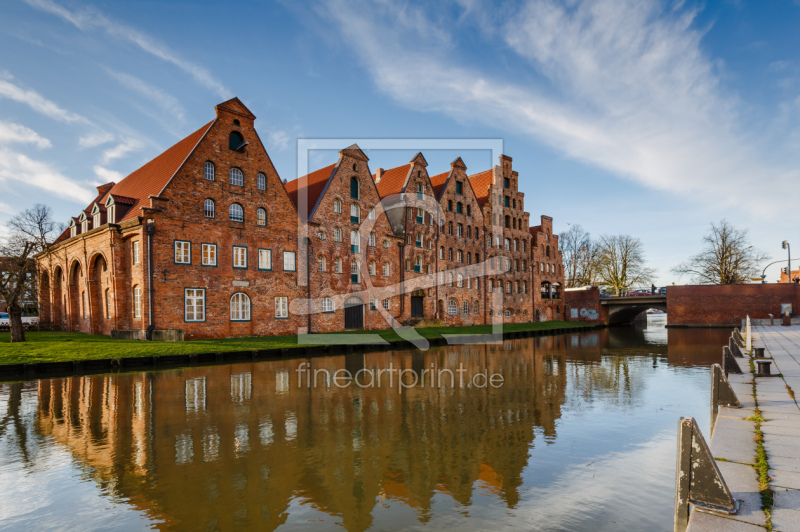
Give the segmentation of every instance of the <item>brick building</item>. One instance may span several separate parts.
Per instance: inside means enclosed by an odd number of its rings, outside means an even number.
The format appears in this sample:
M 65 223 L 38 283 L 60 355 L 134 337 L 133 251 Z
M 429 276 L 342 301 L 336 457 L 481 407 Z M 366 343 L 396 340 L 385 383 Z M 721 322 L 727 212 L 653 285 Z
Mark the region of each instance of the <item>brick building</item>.
M 532 288 L 534 317 L 535 321 L 564 320 L 565 310 L 563 297 L 564 281 L 564 273 L 562 255 L 558 242 L 558 236 L 553 233 L 551 217 L 542 215 L 540 225 L 530 228 L 531 239 L 530 254 L 530 263 L 533 281 Z
M 551 219 L 544 216 L 540 232 L 529 232 L 528 218 L 510 157 L 500 156 L 500 166 L 469 176 L 460 157 L 447 170 L 430 178 L 422 153 L 401 167 L 371 173 L 365 153 L 356 144 L 340 151 L 338 162 L 286 183 L 280 179 L 254 127 L 255 116 L 236 98 L 215 106 L 217 117 L 120 181 L 99 186 L 94 200 L 70 222 L 69 227 L 38 259 L 40 320 L 65 330 L 138 338 L 149 336 L 194 338 L 328 332 L 351 328 L 378 329 L 430 319 L 456 325 L 488 323 L 499 317 L 515 323 L 562 316 L 563 307 L 552 298 L 541 298 L 541 283 L 563 284 L 563 270 Z M 553 268 L 540 273 L 534 263 Z M 541 240 L 545 256 L 538 256 Z
M 795 283 L 800 282 L 800 269 L 794 270 L 791 271 L 791 275 L 787 274 L 782 267 L 780 274 L 780 278 L 777 283 L 788 283 L 792 282 Z

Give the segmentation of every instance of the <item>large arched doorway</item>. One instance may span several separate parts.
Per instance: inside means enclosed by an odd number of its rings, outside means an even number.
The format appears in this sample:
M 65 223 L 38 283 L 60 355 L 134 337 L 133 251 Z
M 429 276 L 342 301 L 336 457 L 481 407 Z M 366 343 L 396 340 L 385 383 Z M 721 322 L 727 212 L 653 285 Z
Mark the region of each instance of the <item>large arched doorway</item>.
M 364 303 L 359 297 L 351 296 L 346 300 L 344 305 L 345 325 L 345 329 L 364 329 Z
M 63 295 L 62 284 L 63 273 L 61 267 L 57 266 L 54 270 L 52 278 L 51 320 L 51 323 L 55 325 L 62 325 L 64 317 L 64 308 L 62 299 Z
M 89 299 L 90 311 L 90 316 L 92 316 L 93 332 L 96 334 L 102 334 L 101 327 L 101 320 L 108 317 L 108 310 L 105 306 L 106 300 L 104 296 L 103 281 L 103 274 L 107 269 L 106 262 L 103 256 L 98 254 L 91 263 L 90 270 L 90 295 Z
M 71 268 L 69 279 L 69 313 L 71 328 L 73 330 L 79 330 L 79 323 L 85 311 L 85 297 L 83 281 L 83 274 L 81 266 L 79 262 L 75 261 Z
M 51 295 L 50 278 L 48 272 L 44 270 L 40 272 L 39 279 L 39 291 L 40 295 L 39 314 L 39 319 L 40 323 L 46 324 L 51 322 L 52 294 Z
M 424 299 L 425 295 L 423 289 L 417 289 L 412 292 L 411 297 L 411 318 L 424 318 Z

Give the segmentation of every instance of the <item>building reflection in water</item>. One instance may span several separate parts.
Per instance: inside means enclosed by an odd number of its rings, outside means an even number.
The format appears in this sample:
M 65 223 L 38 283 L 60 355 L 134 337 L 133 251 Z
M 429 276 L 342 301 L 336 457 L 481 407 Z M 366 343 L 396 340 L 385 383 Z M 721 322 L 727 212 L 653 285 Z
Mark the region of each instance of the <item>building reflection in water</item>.
M 68 449 L 78 464 L 107 494 L 125 501 L 165 528 L 172 526 L 188 529 L 275 528 L 290 521 L 300 506 L 320 512 L 348 530 L 363 530 L 373 525 L 374 513 L 390 506 L 407 508 L 421 524 L 431 519 L 435 496 L 446 495 L 467 508 L 478 492 L 513 510 L 519 503 L 523 476 L 537 433 L 545 436 L 541 444 L 556 441 L 556 424 L 571 393 L 586 397 L 612 396 L 622 404 L 635 400 L 639 384 L 631 376 L 630 365 L 672 362 L 672 345 L 647 344 L 612 329 L 589 333 L 505 341 L 502 345 L 445 347 L 424 352 L 397 351 L 190 368 L 158 372 L 76 377 L 40 381 L 33 432 Z M 498 388 L 458 387 L 443 379 L 439 387 L 419 386 L 399 392 L 397 386 L 338 389 L 329 379 L 319 378 L 316 388 L 298 384 L 297 366 L 306 361 L 312 370 L 378 370 L 383 368 L 453 370 L 462 365 L 469 376 L 486 370 L 504 375 L 504 385 Z M 615 352 L 630 350 L 630 356 L 605 356 L 613 344 Z M 14 391 L 6 386 L 10 413 Z

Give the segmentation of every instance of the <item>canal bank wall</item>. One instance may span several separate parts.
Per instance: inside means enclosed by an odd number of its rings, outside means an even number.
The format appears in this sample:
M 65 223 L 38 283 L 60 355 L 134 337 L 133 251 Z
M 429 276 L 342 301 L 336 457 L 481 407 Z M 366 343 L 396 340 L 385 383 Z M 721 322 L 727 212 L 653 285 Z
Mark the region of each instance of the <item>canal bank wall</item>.
M 700 327 L 726 326 L 738 327 L 744 318 L 749 315 L 751 319 L 768 319 L 770 314 L 776 317 L 780 317 L 783 304 L 791 304 L 795 315 L 800 307 L 800 284 L 769 284 L 703 285 L 667 286 L 667 311 L 668 317 L 667 326 Z
M 137 371 L 198 365 L 226 364 L 234 362 L 330 355 L 356 351 L 365 352 L 382 351 L 391 349 L 418 348 L 413 342 L 402 339 L 376 344 L 365 344 L 356 342 L 356 335 L 343 335 L 341 344 L 310 345 L 276 349 L 260 349 L 173 355 L 97 359 L 0 365 L 0 382 L 4 382 L 42 377 L 57 377 L 128 371 Z M 590 331 L 605 328 L 605 324 L 596 325 L 574 326 L 559 328 L 506 332 L 498 335 L 466 335 L 449 334 L 445 337 L 425 339 L 430 347 L 462 344 L 489 343 L 497 343 L 506 340 L 531 337 L 549 336 Z

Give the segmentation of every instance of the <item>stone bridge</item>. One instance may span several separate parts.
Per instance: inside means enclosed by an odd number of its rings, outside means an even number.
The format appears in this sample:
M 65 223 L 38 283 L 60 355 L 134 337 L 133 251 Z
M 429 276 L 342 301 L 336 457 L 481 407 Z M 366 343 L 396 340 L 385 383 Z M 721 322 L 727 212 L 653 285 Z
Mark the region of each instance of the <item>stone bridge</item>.
M 667 312 L 667 295 L 653 295 L 651 296 L 615 297 L 607 297 L 600 298 L 600 305 L 606 309 L 608 313 L 608 325 L 631 323 L 638 314 L 652 308 L 662 310 Z

